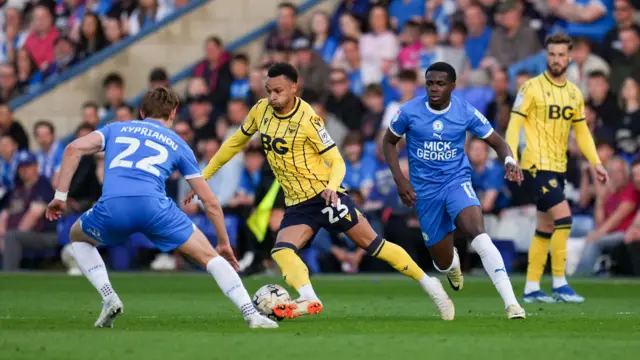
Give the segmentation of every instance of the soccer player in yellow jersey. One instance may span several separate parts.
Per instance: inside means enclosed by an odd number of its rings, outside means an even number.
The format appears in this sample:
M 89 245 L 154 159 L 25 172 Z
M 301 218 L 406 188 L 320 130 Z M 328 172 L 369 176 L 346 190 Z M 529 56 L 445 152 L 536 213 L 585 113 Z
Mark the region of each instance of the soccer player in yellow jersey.
M 454 316 L 454 307 L 438 279 L 427 276 L 424 272 L 401 247 L 378 236 L 353 201 L 340 186 L 346 171 L 346 166 L 334 142 L 324 126 L 323 120 L 315 114 L 311 106 L 296 96 L 298 73 L 289 63 L 275 63 L 268 71 L 266 86 L 268 97 L 254 105 L 240 129 L 223 143 L 221 147 L 203 171 L 203 175 L 207 180 L 247 144 L 254 133 L 259 132 L 266 157 L 285 194 L 286 209 L 271 256 L 281 269 L 285 282 L 298 291 L 301 296 L 290 304 L 276 307 L 273 312 L 280 317 L 292 318 L 302 315 L 319 313 L 323 307 L 310 282 L 308 269 L 297 253 L 322 227 L 331 232 L 343 232 L 356 244 L 367 251 L 369 255 L 385 261 L 401 273 L 417 281 L 432 298 L 444 320 L 452 320 Z M 193 194 L 189 194 L 184 201 L 189 201 Z
M 565 180 L 569 132 L 574 129 L 580 150 L 595 169 L 598 181 L 605 183 L 608 178 L 607 172 L 600 162 L 592 137 L 585 121 L 583 96 L 577 86 L 567 81 L 565 73 L 571 59 L 572 40 L 565 34 L 558 33 L 547 37 L 545 44 L 547 51 L 547 70 L 542 74 L 527 81 L 520 89 L 513 107 L 506 137 L 513 153 L 517 155 L 521 126 L 525 129 L 526 146 L 522 154 L 521 164 L 524 174 L 523 190 L 535 202 L 538 211 L 536 231 L 529 250 L 527 277 L 523 298 L 526 303 L 543 302 L 583 302 L 584 298 L 575 292 L 568 284 L 565 277 L 565 268 L 567 245 L 572 223 L 571 212 L 563 192 Z M 551 297 L 541 290 L 540 282 L 547 259 L 549 246 L 551 250 L 553 284 Z

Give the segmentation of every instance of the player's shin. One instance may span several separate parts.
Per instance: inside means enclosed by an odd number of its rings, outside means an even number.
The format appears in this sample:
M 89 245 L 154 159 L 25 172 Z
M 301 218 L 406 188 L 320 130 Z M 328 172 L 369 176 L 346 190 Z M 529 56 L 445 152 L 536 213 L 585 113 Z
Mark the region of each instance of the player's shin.
M 216 256 L 209 261 L 206 266 L 207 271 L 213 276 L 222 291 L 234 304 L 243 314 L 245 318 L 249 317 L 257 312 L 239 276 L 230 264 L 225 259 L 220 256 Z
M 71 247 L 74 253 L 75 259 L 82 272 L 85 276 L 96 289 L 104 300 L 115 293 L 110 282 L 105 264 L 99 253 L 94 245 L 84 242 L 72 242 Z
M 566 217 L 554 221 L 555 229 L 551 238 L 551 259 L 553 282 L 553 289 L 567 285 L 565 274 L 567 249 L 567 242 L 571 231 L 572 223 L 572 217 Z
M 503 300 L 506 308 L 510 305 L 517 305 L 518 303 L 509 278 L 501 255 L 487 234 L 483 233 L 474 238 L 471 245 L 480 257 L 483 264 L 483 266 Z
M 271 252 L 271 256 L 281 270 L 282 272 L 283 278 L 287 284 L 298 291 L 301 298 L 306 299 L 318 300 L 318 297 L 314 291 L 309 278 L 309 270 L 302 260 L 297 254 L 298 250 L 296 246 L 288 243 L 278 242 L 274 246 Z
M 527 280 L 524 293 L 526 294 L 540 290 L 540 283 L 547 260 L 549 249 L 550 241 L 552 234 L 536 230 L 529 249 L 528 258 L 528 263 L 526 280 Z
M 365 249 L 370 256 L 380 259 L 386 262 L 399 272 L 419 282 L 425 275 L 424 271 L 420 268 L 405 250 L 396 244 L 388 241 L 377 236 L 367 248 Z

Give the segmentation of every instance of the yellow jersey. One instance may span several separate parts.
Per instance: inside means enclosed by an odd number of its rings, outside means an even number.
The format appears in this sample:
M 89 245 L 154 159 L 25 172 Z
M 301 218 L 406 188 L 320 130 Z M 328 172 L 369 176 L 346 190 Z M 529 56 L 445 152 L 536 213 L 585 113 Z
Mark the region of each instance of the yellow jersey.
M 557 83 L 546 72 L 525 82 L 520 89 L 511 112 L 511 116 L 507 132 L 507 140 L 514 154 L 517 155 L 521 127 L 524 126 L 526 146 L 522 154 L 521 165 L 523 169 L 544 170 L 562 173 L 566 172 L 567 156 L 569 136 L 572 127 L 576 129 L 577 139 L 581 149 L 592 163 L 599 162 L 592 139 L 585 122 L 584 103 L 583 96 L 577 86 L 568 81 Z
M 251 109 L 245 121 L 237 132 L 225 142 L 203 171 L 203 175 L 207 179 L 243 147 L 256 132 L 260 133 L 261 142 L 268 162 L 283 190 L 285 197 L 285 204 L 289 206 L 297 204 L 314 197 L 327 188 L 337 191 L 343 191 L 340 186 L 346 171 L 345 164 L 333 140 L 324 126 L 324 122 L 315 112 L 311 106 L 300 98 L 296 98 L 294 108 L 288 114 L 277 114 L 269 104 L 267 99 L 261 99 Z

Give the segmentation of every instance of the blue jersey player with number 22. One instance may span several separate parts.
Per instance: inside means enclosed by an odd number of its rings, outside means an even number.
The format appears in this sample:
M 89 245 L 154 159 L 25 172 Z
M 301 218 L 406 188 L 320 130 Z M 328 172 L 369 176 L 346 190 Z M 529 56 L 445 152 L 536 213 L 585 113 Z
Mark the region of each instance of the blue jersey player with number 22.
M 483 115 L 467 102 L 451 95 L 455 87 L 456 75 L 452 66 L 442 61 L 431 65 L 425 73 L 427 95 L 413 99 L 402 106 L 391 123 L 383 141 L 383 152 L 393 174 L 402 201 L 407 206 L 416 208 L 424 240 L 434 261 L 437 270 L 446 274 L 452 288 L 457 291 L 463 288 L 463 278 L 457 252 L 453 246 L 454 230 L 472 240 L 471 245 L 480 256 L 484 267 L 504 301 L 508 319 L 521 319 L 525 317 L 525 312 L 517 301 L 500 253 L 484 230 L 483 217 L 479 201 L 471 185 L 471 168 L 464 150 L 467 131 L 484 140 L 496 151 L 505 164 L 506 176 L 510 181 L 522 181 L 522 174 L 506 142 L 496 133 Z M 400 169 L 396 144 L 405 135 L 409 157 L 409 167 L 410 181 L 404 177 Z
M 105 265 L 96 248 L 100 245 L 114 245 L 123 243 L 133 233 L 142 232 L 162 251 L 176 250 L 206 269 L 215 279 L 221 289 L 240 310 L 250 328 L 275 328 L 277 324 L 258 313 L 234 268 L 239 267 L 230 247 L 220 204 L 201 175 L 194 154 L 186 143 L 171 129 L 179 101 L 177 95 L 170 89 L 158 87 L 147 92 L 143 97 L 140 114 L 144 120 L 113 123 L 74 141 L 65 150 L 59 178 L 59 184 L 54 200 L 49 204 L 46 214 L 47 218 L 52 221 L 60 219 L 64 213 L 69 185 L 82 156 L 105 151 L 105 172 L 102 196 L 94 207 L 86 212 L 72 227 L 70 234 L 71 244 L 77 262 L 83 273 L 103 298 L 103 308 L 95 327 L 112 327 L 115 318 L 123 312 L 124 305 L 110 283 Z M 208 217 L 214 225 L 219 241 L 215 251 L 204 235 L 176 205 L 173 201 L 166 197 L 165 182 L 176 168 L 181 172 L 204 205 Z

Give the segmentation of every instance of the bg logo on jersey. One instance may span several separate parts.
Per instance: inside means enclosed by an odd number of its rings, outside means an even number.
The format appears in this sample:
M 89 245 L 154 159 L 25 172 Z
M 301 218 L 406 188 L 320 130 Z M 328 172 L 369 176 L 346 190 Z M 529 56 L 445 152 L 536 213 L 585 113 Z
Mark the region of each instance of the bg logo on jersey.
M 573 119 L 574 111 L 573 107 L 569 106 L 561 107 L 557 105 L 549 105 L 548 118 L 551 120 L 555 120 L 560 119 L 561 115 L 564 120 L 569 120 Z
M 272 138 L 268 135 L 264 134 L 261 134 L 261 141 L 263 145 L 263 150 L 266 152 L 273 151 L 280 155 L 284 155 L 288 152 L 289 148 L 286 146 L 287 144 L 285 140 L 281 138 Z

